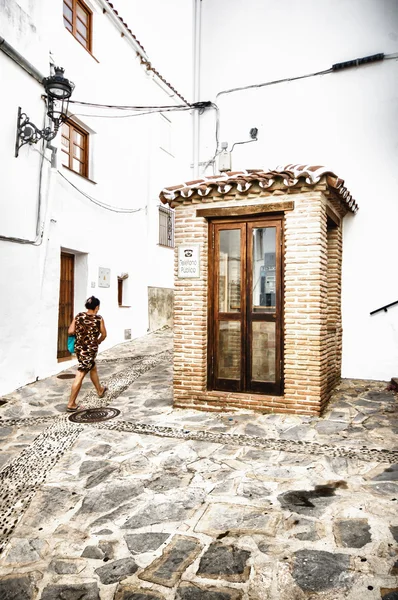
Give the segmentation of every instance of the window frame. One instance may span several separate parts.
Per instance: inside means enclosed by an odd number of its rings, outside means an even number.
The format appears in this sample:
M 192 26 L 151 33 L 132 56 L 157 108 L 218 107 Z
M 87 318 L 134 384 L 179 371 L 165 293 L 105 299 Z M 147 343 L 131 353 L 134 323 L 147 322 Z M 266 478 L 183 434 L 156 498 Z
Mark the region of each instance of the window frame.
M 66 165 L 61 161 L 63 166 L 84 178 L 89 179 L 89 148 L 90 142 L 89 138 L 90 136 L 89 132 L 79 125 L 74 121 L 68 119 L 62 126 L 61 135 L 61 151 L 68 156 L 68 164 Z M 73 148 L 75 144 L 73 140 L 73 136 L 69 135 L 68 139 L 64 134 L 64 126 L 69 126 L 69 133 L 77 131 L 76 132 L 83 137 L 85 143 L 84 147 L 77 144 L 76 145 L 84 151 L 84 159 L 83 161 L 73 155 Z M 83 173 L 73 168 L 73 161 L 74 159 L 83 165 Z M 64 150 L 64 147 L 62 143 L 62 139 L 67 139 L 69 143 L 69 151 Z
M 117 280 L 118 284 L 118 304 L 119 306 L 123 306 L 123 282 L 124 280 L 119 277 L 118 278 Z
M 81 0 L 63 0 L 63 18 L 64 26 L 73 36 L 87 51 L 92 52 L 92 23 L 93 11 Z M 83 22 L 87 30 L 87 36 L 86 39 L 78 29 L 77 25 L 77 21 Z M 78 17 L 78 7 L 87 15 L 87 25 Z M 64 8 L 65 6 L 72 12 L 72 22 L 66 17 Z M 84 39 L 86 43 L 82 42 L 79 36 Z M 71 27 L 71 29 L 66 25 L 65 20 Z
M 158 205 L 159 227 L 159 231 L 158 244 L 163 247 L 170 248 L 175 248 L 175 213 L 174 209 L 167 207 L 163 205 Z M 162 222 L 162 218 L 166 220 L 166 226 Z
M 118 306 L 121 308 L 128 308 L 131 306 L 125 303 L 126 301 L 126 295 L 128 299 L 128 291 L 125 284 L 129 277 L 128 273 L 124 273 L 117 276 L 117 284 Z

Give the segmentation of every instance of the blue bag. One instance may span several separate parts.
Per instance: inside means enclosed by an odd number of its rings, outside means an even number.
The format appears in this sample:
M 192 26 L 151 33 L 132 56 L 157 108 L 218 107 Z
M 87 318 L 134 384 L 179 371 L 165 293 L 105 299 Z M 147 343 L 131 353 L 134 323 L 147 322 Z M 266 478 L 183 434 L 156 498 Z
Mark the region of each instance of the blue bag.
M 68 336 L 67 345 L 68 351 L 72 354 L 76 353 L 75 352 L 75 339 L 76 339 L 75 335 L 70 335 Z

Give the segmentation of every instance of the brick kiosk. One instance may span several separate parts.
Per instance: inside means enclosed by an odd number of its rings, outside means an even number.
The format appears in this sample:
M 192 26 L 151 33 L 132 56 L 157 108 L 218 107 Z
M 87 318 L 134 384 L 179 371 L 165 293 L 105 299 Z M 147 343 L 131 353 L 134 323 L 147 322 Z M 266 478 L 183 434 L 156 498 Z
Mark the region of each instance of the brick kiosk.
M 323 167 L 289 165 L 270 172 L 258 171 L 230 172 L 163 189 L 160 195 L 161 201 L 175 209 L 175 280 L 174 317 L 175 339 L 174 364 L 174 406 L 206 410 L 252 409 L 267 412 L 320 415 L 340 377 L 342 345 L 341 300 L 342 220 L 348 211 L 355 213 L 358 208 L 341 179 Z

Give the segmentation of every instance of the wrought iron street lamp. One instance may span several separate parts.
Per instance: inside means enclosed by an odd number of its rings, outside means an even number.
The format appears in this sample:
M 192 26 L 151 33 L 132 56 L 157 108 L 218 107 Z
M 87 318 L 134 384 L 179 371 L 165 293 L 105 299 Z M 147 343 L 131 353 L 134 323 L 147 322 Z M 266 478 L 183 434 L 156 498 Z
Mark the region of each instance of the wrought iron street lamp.
M 43 79 L 43 83 L 47 96 L 47 114 L 53 125 L 40 129 L 34 124 L 30 120 L 26 113 L 23 113 L 21 107 L 18 108 L 17 131 L 15 149 L 15 157 L 18 157 L 19 149 L 27 143 L 34 144 L 42 139 L 49 141 L 55 138 L 60 126 L 67 118 L 67 112 L 70 98 L 75 86 L 74 84 L 64 77 L 64 69 L 60 67 L 54 67 L 55 74 Z

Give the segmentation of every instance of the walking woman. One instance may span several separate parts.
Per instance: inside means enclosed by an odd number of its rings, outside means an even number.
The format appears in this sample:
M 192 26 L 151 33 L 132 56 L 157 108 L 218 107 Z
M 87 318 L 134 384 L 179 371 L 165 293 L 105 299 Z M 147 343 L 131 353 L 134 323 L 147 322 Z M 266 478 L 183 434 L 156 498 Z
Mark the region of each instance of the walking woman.
M 87 310 L 76 315 L 68 329 L 68 335 L 76 335 L 75 350 L 78 361 L 78 369 L 72 387 L 69 401 L 67 407 L 67 412 L 72 412 L 77 410 L 76 400 L 82 385 L 85 376 L 89 371 L 91 380 L 95 387 L 99 397 L 102 398 L 108 387 L 100 385 L 95 359 L 98 351 L 98 347 L 106 338 L 107 334 L 103 318 L 98 314 L 100 303 L 98 298 L 92 296 L 86 301 L 85 306 Z

